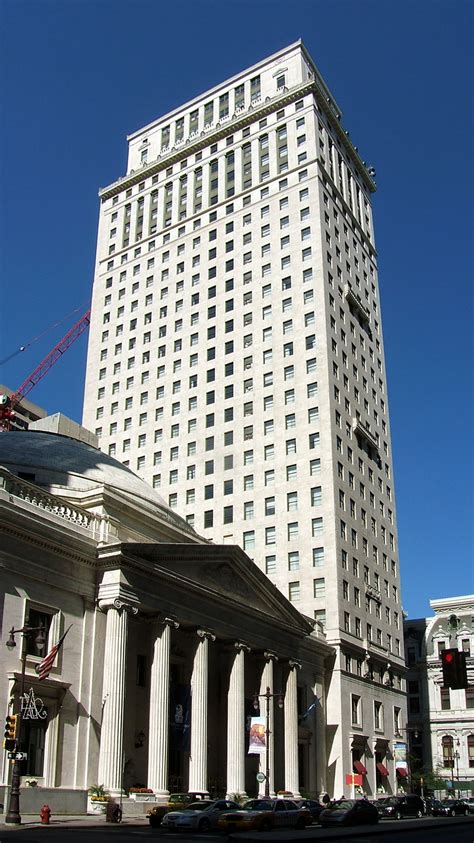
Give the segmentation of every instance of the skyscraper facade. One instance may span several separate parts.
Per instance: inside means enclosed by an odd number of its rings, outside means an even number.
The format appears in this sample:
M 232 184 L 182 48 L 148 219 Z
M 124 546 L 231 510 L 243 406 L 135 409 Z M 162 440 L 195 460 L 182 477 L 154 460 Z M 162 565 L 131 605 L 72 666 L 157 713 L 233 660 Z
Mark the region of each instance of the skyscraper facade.
M 359 786 L 368 794 L 397 791 L 403 777 L 393 758 L 393 744 L 405 721 L 403 634 L 388 407 L 375 248 L 370 198 L 375 189 L 374 172 L 363 162 L 342 126 L 340 109 L 302 43 L 298 41 L 130 135 L 127 174 L 100 191 L 100 215 L 84 406 L 83 423 L 99 435 L 102 449 L 120 459 L 156 488 L 206 538 L 240 545 L 301 612 L 318 623 L 337 652 L 327 700 L 328 785 L 337 793 Z M 347 774 L 361 777 L 346 785 Z

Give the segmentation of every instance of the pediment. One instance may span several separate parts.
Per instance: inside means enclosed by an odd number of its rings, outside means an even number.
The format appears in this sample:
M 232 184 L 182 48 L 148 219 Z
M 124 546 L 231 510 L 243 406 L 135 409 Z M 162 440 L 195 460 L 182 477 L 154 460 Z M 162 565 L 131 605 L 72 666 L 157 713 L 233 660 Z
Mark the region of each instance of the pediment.
M 234 607 L 239 605 L 282 622 L 308 635 L 312 628 L 310 622 L 300 614 L 259 568 L 238 546 L 228 545 L 138 544 L 122 544 L 122 550 L 125 557 L 147 562 L 168 579 L 181 583 L 183 588 L 195 590 L 196 594 L 204 592 L 224 602 L 228 601 Z

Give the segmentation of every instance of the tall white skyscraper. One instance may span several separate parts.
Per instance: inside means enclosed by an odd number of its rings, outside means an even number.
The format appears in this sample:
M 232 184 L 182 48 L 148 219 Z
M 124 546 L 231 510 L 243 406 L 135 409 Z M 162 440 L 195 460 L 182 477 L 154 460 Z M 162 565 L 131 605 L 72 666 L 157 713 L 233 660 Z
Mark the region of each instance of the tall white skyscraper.
M 402 784 L 405 713 L 403 637 L 391 447 L 377 270 L 370 200 L 374 171 L 363 162 L 342 126 L 340 110 L 302 43 L 298 41 L 130 135 L 127 173 L 102 191 L 84 407 L 84 424 L 99 435 L 102 449 L 120 459 L 153 485 L 204 537 L 241 545 L 294 605 L 321 625 L 337 653 L 326 702 L 329 781 L 338 796 L 345 786 L 347 774 L 358 773 L 366 793 L 393 792 Z M 399 745 L 397 763 L 392 749 L 395 739 Z

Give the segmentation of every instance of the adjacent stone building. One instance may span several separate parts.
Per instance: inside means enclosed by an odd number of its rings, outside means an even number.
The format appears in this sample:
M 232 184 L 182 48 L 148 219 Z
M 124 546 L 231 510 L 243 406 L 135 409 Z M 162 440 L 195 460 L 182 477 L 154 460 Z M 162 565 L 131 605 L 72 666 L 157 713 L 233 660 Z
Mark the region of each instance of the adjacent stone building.
M 407 679 L 408 703 L 408 738 L 412 757 L 427 771 L 433 770 L 445 780 L 445 790 L 463 795 L 474 795 L 474 594 L 429 601 L 434 613 L 432 617 L 405 621 L 405 643 L 408 672 Z M 469 688 L 454 690 L 443 686 L 441 651 L 449 648 L 458 648 L 466 653 L 467 669 Z
M 34 670 L 46 652 L 38 650 L 34 638 L 17 634 L 15 650 L 3 649 L 0 685 L 0 709 L 3 718 L 20 706 L 22 640 L 26 648 L 26 691 L 31 695 L 24 710 L 22 750 L 28 753 L 21 781 L 36 780 L 40 787 L 23 789 L 22 803 L 25 810 L 47 801 L 54 812 L 83 810 L 89 785 L 99 782 L 113 795 L 134 785 L 149 787 L 159 800 L 171 790 L 256 794 L 259 756 L 248 754 L 248 721 L 255 695 L 270 689 L 270 789 L 317 794 L 326 789 L 326 667 L 332 664 L 333 652 L 315 623 L 299 613 L 238 546 L 213 544 L 202 538 L 132 471 L 93 446 L 95 437 L 59 415 L 36 423 L 39 429 L 0 435 L 0 543 L 2 648 L 11 629 L 44 626 L 48 635 L 48 651 L 70 627 L 48 679 L 40 682 Z M 10 763 L 2 753 L 3 800 L 10 775 Z

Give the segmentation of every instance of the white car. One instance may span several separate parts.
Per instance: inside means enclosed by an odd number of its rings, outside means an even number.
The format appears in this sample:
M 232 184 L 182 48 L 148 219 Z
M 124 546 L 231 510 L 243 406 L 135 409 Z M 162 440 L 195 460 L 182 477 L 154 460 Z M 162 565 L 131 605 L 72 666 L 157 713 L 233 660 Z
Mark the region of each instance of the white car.
M 163 829 L 195 829 L 201 831 L 207 831 L 211 828 L 215 827 L 221 813 L 225 811 L 239 809 L 240 806 L 235 802 L 228 800 L 200 800 L 202 801 L 192 803 L 183 810 L 179 811 L 170 811 L 163 817 L 161 825 Z

